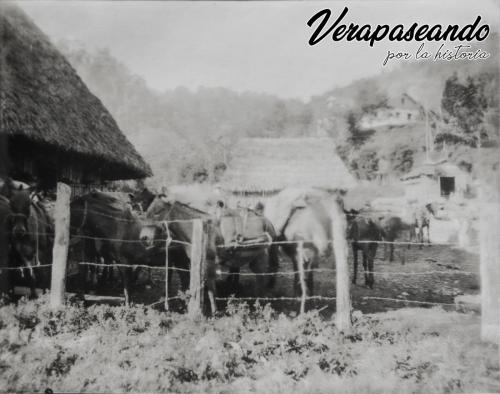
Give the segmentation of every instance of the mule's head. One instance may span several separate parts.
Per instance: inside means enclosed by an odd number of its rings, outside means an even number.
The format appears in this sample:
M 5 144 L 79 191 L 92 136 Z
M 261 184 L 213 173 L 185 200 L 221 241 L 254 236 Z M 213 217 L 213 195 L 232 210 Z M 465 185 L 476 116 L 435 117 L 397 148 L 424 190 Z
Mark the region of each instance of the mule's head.
M 157 224 L 159 223 L 147 223 L 142 226 L 140 231 L 139 238 L 142 244 L 146 249 L 150 249 L 161 244 L 159 241 L 165 241 L 167 238 L 168 229 L 166 223 Z
M 9 219 L 10 233 L 10 246 L 24 266 L 31 267 L 37 264 L 37 247 L 36 243 L 37 237 L 36 231 L 30 225 L 29 218 L 23 214 L 12 214 Z M 30 273 L 34 276 L 34 273 Z
M 12 239 L 21 239 L 28 235 L 28 216 L 24 214 L 20 213 L 13 213 L 8 217 L 8 222 L 10 229 Z
M 31 198 L 32 188 L 27 188 L 21 185 L 11 191 L 10 202 L 10 207 L 12 211 L 16 214 L 22 214 L 28 217 L 30 213 L 30 207 L 32 202 Z
M 135 209 L 141 212 L 146 212 L 151 204 L 155 198 L 155 194 L 148 189 L 149 188 L 145 188 L 140 192 L 135 193 L 130 195 L 130 201 L 133 209 Z

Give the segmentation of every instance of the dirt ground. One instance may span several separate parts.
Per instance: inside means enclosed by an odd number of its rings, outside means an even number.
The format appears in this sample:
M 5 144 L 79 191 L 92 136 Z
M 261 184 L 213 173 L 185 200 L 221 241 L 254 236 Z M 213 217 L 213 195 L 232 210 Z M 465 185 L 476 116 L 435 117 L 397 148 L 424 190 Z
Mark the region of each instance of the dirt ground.
M 395 262 L 390 262 L 385 259 L 383 246 L 378 249 L 374 265 L 375 277 L 374 289 L 370 289 L 364 285 L 363 268 L 359 264 L 357 284 L 351 286 L 351 296 L 353 307 L 365 313 L 381 312 L 406 307 L 431 307 L 435 303 L 452 305 L 443 305 L 443 309 L 454 310 L 454 297 L 463 294 L 477 294 L 479 290 L 479 255 L 455 248 L 437 245 L 425 246 L 421 249 L 413 246 L 409 250 L 398 244 L 395 251 Z M 136 290 L 132 296 L 135 303 L 151 304 L 157 302 L 158 307 L 162 307 L 165 290 L 164 271 L 154 270 L 150 278 L 146 271 L 142 273 Z M 314 273 L 314 295 L 326 297 L 335 297 L 335 284 L 336 278 L 334 272 Z M 266 297 L 294 297 L 293 275 L 279 275 L 275 287 Z M 322 314 L 329 315 L 335 311 L 335 300 L 307 300 L 306 309 L 322 309 Z M 291 300 L 271 300 L 264 303 L 270 302 L 274 309 L 292 314 L 299 310 L 299 302 Z M 254 297 L 255 276 L 242 276 L 240 280 L 240 293 L 237 297 Z M 112 287 L 100 289 L 98 293 L 105 295 L 122 295 L 121 284 L 117 283 Z M 285 257 L 281 257 L 279 271 L 285 273 L 293 270 L 291 262 Z M 173 282 L 169 292 L 171 297 L 177 295 L 179 288 L 177 277 L 174 273 Z M 218 286 L 219 296 L 226 297 L 230 295 L 223 288 L 225 275 L 223 274 Z M 319 268 L 334 268 L 333 257 L 322 261 Z M 172 300 L 170 306 L 175 309 L 184 309 L 185 303 L 180 300 Z M 349 264 L 352 278 L 353 265 L 352 260 L 352 252 L 349 253 Z M 222 300 L 218 302 L 218 308 L 223 308 L 226 302 Z M 68 292 L 75 288 L 74 280 L 68 287 Z M 405 264 L 400 263 L 404 252 Z M 396 300 L 386 300 L 381 298 L 390 298 Z M 245 273 L 250 271 L 243 269 Z
M 434 305 L 404 301 L 419 301 L 429 303 L 453 304 L 455 296 L 463 294 L 476 294 L 479 290 L 479 255 L 445 246 L 416 247 L 404 251 L 406 255 L 405 264 L 401 264 L 401 255 L 403 251 L 403 246 L 397 246 L 395 253 L 395 262 L 390 262 L 384 259 L 383 247 L 378 250 L 374 265 L 375 277 L 375 284 L 373 290 L 364 285 L 363 268 L 359 264 L 357 284 L 351 286 L 351 296 L 353 307 L 365 313 L 381 312 L 406 307 L 425 307 Z M 323 272 L 314 274 L 314 294 L 329 297 L 335 297 L 336 290 L 335 285 L 336 278 L 334 272 Z M 294 297 L 293 276 L 282 276 L 278 278 L 276 288 L 270 296 L 275 297 Z M 306 305 L 307 309 L 312 308 L 324 308 L 325 313 L 335 312 L 335 300 L 309 300 Z M 277 309 L 298 310 L 298 302 L 278 301 L 273 301 L 273 306 Z M 244 277 L 243 282 L 242 296 L 252 297 L 252 277 Z M 280 265 L 280 271 L 292 271 L 292 265 L 287 259 L 283 258 Z M 323 261 L 320 268 L 332 268 L 332 261 Z M 351 280 L 353 273 L 352 253 L 349 257 L 350 273 Z M 401 301 L 384 300 L 364 298 L 366 297 L 393 298 Z M 446 309 L 455 309 L 454 305 L 442 307 Z

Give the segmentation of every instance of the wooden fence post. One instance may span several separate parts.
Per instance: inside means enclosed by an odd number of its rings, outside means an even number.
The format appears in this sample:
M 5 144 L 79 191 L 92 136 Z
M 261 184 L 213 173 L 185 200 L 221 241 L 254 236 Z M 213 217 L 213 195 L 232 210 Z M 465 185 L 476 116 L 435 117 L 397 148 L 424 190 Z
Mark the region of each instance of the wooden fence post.
M 481 195 L 480 220 L 480 233 L 479 231 L 480 251 L 481 309 L 481 336 L 482 340 L 489 341 L 496 343 L 500 343 L 500 286 L 499 286 L 500 274 L 500 175 L 495 173 L 494 179 L 487 179 L 483 180 Z
M 59 308 L 64 304 L 65 290 L 66 270 L 70 233 L 70 206 L 71 188 L 66 184 L 59 182 L 57 185 L 57 199 L 54 212 L 55 218 L 55 233 L 53 251 L 53 257 L 51 281 L 50 304 L 52 308 Z
M 165 243 L 165 250 L 166 254 L 165 259 L 165 301 L 164 306 L 166 311 L 170 310 L 169 309 L 169 270 L 168 272 L 169 266 L 169 246 L 171 241 L 170 236 L 171 235 L 168 235 L 166 240 Z M 164 223 L 167 229 L 167 234 L 169 234 L 168 223 L 166 222 Z
M 301 291 L 300 314 L 303 314 L 305 311 L 305 306 L 307 294 L 307 290 L 305 281 L 304 266 L 304 254 L 303 241 L 299 241 L 297 251 L 297 255 L 298 259 L 297 259 Z
M 339 330 L 346 332 L 351 329 L 351 304 L 350 300 L 348 254 L 348 243 L 346 238 L 347 224 L 346 217 L 339 203 L 335 201 L 332 214 L 333 247 L 335 256 L 336 268 L 336 324 Z
M 203 308 L 203 277 L 205 258 L 205 247 L 206 237 L 204 233 L 204 227 L 202 219 L 195 219 L 193 222 L 193 230 L 191 250 L 190 284 L 190 297 L 188 307 L 188 314 L 194 317 L 202 314 Z

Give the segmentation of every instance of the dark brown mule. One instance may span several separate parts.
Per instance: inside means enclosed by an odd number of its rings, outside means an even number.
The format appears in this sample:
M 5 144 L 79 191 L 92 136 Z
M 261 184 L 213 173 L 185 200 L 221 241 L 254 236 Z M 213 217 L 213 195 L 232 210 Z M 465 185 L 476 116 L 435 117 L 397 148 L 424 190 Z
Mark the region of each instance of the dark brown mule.
M 348 223 L 347 238 L 351 241 L 353 253 L 353 257 L 354 269 L 352 283 L 355 284 L 357 279 L 358 261 L 358 251 L 362 251 L 363 267 L 364 269 L 365 283 L 368 287 L 373 288 L 374 282 L 374 276 L 373 272 L 374 266 L 374 261 L 379 241 L 382 241 L 383 237 L 383 230 L 370 218 L 361 213 L 358 215 L 355 211 L 351 210 L 348 216 Z
M 51 273 L 50 267 L 44 267 L 36 268 L 37 266 L 51 264 L 54 234 L 54 227 L 53 220 L 45 210 L 43 206 L 40 202 L 32 200 L 30 189 L 23 189 L 21 190 L 13 190 L 10 199 L 10 207 L 12 211 L 8 224 L 10 228 L 11 259 L 26 268 L 22 271 L 20 281 L 26 283 L 30 288 L 31 296 L 36 297 L 36 287 L 49 288 Z
M 179 278 L 182 292 L 188 290 L 190 282 L 190 260 L 188 256 L 188 247 L 184 244 L 178 243 L 180 237 L 173 234 L 173 230 L 168 228 L 166 224 L 157 221 L 150 218 L 143 222 L 140 235 L 141 240 L 148 251 L 148 259 L 147 264 L 153 266 L 165 266 L 167 246 L 167 239 L 172 238 L 175 242 L 168 241 L 168 260 L 169 264 L 168 287 L 171 288 L 173 274 L 176 272 Z M 159 214 L 157 218 L 162 217 Z
M 398 216 L 388 215 L 390 216 L 380 216 L 378 222 L 382 230 L 383 240 L 391 243 L 388 244 L 384 244 L 384 259 L 387 259 L 387 254 L 389 250 L 389 260 L 390 262 L 394 261 L 394 254 L 395 246 L 394 242 L 399 239 L 405 238 L 409 242 L 407 248 L 409 249 L 415 235 L 415 223 L 408 223 Z M 402 260 L 403 265 L 405 261 L 405 255 L 403 251 Z
M 225 207 L 223 201 L 217 201 L 216 224 L 225 245 L 219 245 L 217 250 L 218 262 L 222 265 L 228 267 L 230 272 L 227 283 L 230 293 L 238 295 L 239 287 L 239 277 L 240 269 L 246 264 L 255 275 L 255 292 L 258 298 L 264 296 L 266 291 L 274 286 L 275 280 L 273 273 L 277 272 L 279 258 L 278 254 L 279 246 L 272 243 L 277 240 L 277 234 L 271 222 L 259 212 L 246 208 L 229 209 Z
M 216 238 L 218 234 L 209 214 L 176 201 L 170 201 L 163 195 L 159 195 L 151 202 L 146 211 L 146 220 L 143 224 L 138 239 L 140 239 L 147 248 L 158 253 L 163 264 L 165 263 L 165 249 L 167 239 L 171 239 L 168 250 L 169 256 L 169 265 L 179 276 L 182 288 L 186 290 L 189 286 L 190 272 L 185 270 L 190 270 L 191 247 L 193 232 L 193 219 L 201 219 L 206 223 L 208 238 L 206 248 L 206 276 L 207 289 L 212 312 L 216 311 L 215 300 L 215 285 L 216 275 L 215 264 L 217 244 L 222 242 L 221 238 Z M 173 276 L 169 275 L 169 282 Z M 181 270 L 174 270 L 179 267 Z
M 138 241 L 141 229 L 141 223 L 139 219 L 131 210 L 128 204 L 104 193 L 98 192 L 93 192 L 74 199 L 71 203 L 71 218 L 70 222 L 71 234 L 74 237 L 88 240 L 87 247 L 91 248 L 90 253 L 95 252 L 95 239 L 102 240 L 106 246 L 109 259 L 120 264 L 124 264 L 131 267 L 120 267 L 124 290 L 125 303 L 129 305 L 130 297 L 130 289 L 133 279 L 133 264 L 140 264 L 147 259 L 146 250 Z M 79 272 L 85 284 L 86 281 L 88 266 L 81 264 Z
M 208 238 L 206 248 L 206 271 L 207 288 L 212 310 L 215 311 L 215 298 L 216 263 L 228 266 L 233 277 L 230 276 L 229 283 L 234 286 L 238 287 L 238 274 L 242 265 L 248 264 L 255 273 L 268 273 L 273 267 L 277 266 L 277 254 L 274 246 L 271 252 L 269 242 L 275 234 L 269 221 L 253 212 L 249 211 L 245 213 L 225 209 L 222 204 L 217 205 L 219 210 L 215 218 L 207 213 L 196 209 L 177 201 L 168 201 L 165 196 L 158 196 L 149 207 L 146 214 L 147 218 L 153 222 L 143 227 L 140 239 L 151 247 L 158 239 L 162 245 L 170 234 L 172 248 L 181 246 L 184 250 L 186 256 L 190 260 L 193 225 L 191 219 L 202 219 L 207 227 Z M 256 286 L 256 291 L 259 296 L 263 295 L 266 281 L 270 286 L 274 282 L 267 276 L 257 277 Z M 173 261 L 173 266 L 178 266 L 179 262 Z M 267 245 L 252 245 L 253 243 L 266 244 Z M 161 221 L 169 222 L 166 226 Z M 266 231 L 271 236 L 266 236 Z

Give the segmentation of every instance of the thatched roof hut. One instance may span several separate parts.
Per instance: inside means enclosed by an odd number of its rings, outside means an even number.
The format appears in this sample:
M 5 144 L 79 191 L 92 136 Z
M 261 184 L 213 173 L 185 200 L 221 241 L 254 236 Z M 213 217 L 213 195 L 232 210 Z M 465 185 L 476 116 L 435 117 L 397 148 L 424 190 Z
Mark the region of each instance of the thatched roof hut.
M 409 197 L 415 198 L 420 197 L 431 198 L 448 197 L 452 194 L 457 194 L 463 198 L 468 193 L 473 180 L 470 175 L 458 166 L 451 163 L 445 160 L 435 163 L 425 163 L 416 167 L 406 174 L 401 178 L 405 188 L 405 194 Z
M 63 55 L 53 46 L 45 34 L 41 32 L 25 13 L 15 5 L 2 3 L 0 7 L 0 84 L 1 88 L 0 107 L 0 134 L 7 135 L 12 174 L 28 174 L 52 184 L 59 179 L 73 183 L 100 183 L 111 180 L 144 178 L 151 175 L 151 169 L 120 130 L 115 121 L 99 99 L 92 94 Z
M 252 194 L 269 195 L 289 187 L 298 187 L 302 188 L 313 187 L 331 191 L 353 188 L 356 184 L 356 181 L 336 152 L 334 141 L 330 138 L 323 138 L 308 137 L 304 138 L 246 138 L 239 141 L 231 153 L 232 159 L 221 183 L 222 188 L 235 194 Z

